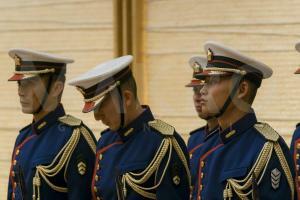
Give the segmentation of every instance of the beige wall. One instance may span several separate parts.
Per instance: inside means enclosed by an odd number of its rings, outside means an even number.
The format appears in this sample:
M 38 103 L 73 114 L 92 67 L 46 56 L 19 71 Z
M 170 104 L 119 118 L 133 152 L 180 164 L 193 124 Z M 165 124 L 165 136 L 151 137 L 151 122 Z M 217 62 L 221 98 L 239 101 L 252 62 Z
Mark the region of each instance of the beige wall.
M 145 29 L 146 41 L 145 55 L 147 75 L 147 98 L 154 111 L 167 121 L 173 124 L 181 132 L 185 134 L 190 130 L 204 124 L 204 122 L 197 119 L 192 104 L 192 90 L 184 87 L 191 77 L 192 72 L 187 63 L 189 58 L 194 55 L 204 55 L 203 44 L 206 40 L 215 40 L 231 46 L 270 65 L 274 71 L 274 75 L 271 79 L 264 81 L 254 104 L 259 120 L 269 122 L 289 143 L 292 131 L 300 118 L 300 103 L 300 87 L 296 84 L 300 81 L 300 77 L 292 74 L 300 64 L 300 54 L 294 50 L 295 41 L 300 41 L 300 22 L 299 17 L 300 1 L 292 1 L 268 0 L 263 1 L 209 0 L 211 1 L 197 0 L 148 0 L 146 7 L 147 13 Z
M 300 77 L 294 76 L 293 72 L 300 62 L 300 56 L 294 49 L 294 43 L 300 39 L 300 21 L 298 15 L 300 8 L 300 1 L 258 0 L 249 1 L 223 0 L 145 0 L 144 37 L 144 64 L 138 67 L 144 67 L 143 81 L 145 102 L 150 104 L 157 117 L 161 118 L 174 125 L 186 138 L 189 131 L 205 123 L 197 119 L 192 102 L 192 91 L 183 86 L 190 80 L 192 71 L 186 63 L 191 56 L 199 54 L 204 55 L 202 44 L 207 40 L 216 40 L 232 46 L 270 65 L 274 70 L 274 75 L 271 79 L 264 81 L 256 100 L 254 106 L 260 120 L 268 122 L 283 135 L 288 142 L 295 125 L 300 118 L 298 102 L 300 98 L 297 83 Z M 113 57 L 112 0 L 0 0 L 0 88 L 2 92 L 0 100 L 0 132 L 1 136 L 0 145 L 0 199 L 4 199 L 6 195 L 7 179 L 10 157 L 14 141 L 19 129 L 31 121 L 31 117 L 21 113 L 16 90 L 16 84 L 6 82 L 13 69 L 13 62 L 7 55 L 7 49 L 15 47 L 27 47 L 62 54 L 73 58 L 77 61 L 69 67 L 68 79 L 103 61 Z M 68 112 L 81 118 L 95 131 L 97 139 L 98 133 L 103 127 L 93 120 L 92 114 L 85 115 L 80 113 L 82 103 L 80 94 L 71 87 L 66 86 L 63 102 Z
M 53 53 L 62 54 L 75 59 L 75 63 L 69 66 L 67 79 L 69 79 L 105 60 L 110 59 L 113 55 L 112 6 L 112 1 L 108 0 L 15 0 L 9 1 L 5 0 L 0 0 L 0 88 L 1 92 L 0 105 L 0 133 L 1 137 L 0 144 L 0 199 L 5 199 L 7 186 L 7 178 L 9 171 L 11 153 L 16 135 L 18 134 L 18 130 L 27 124 L 31 122 L 31 117 L 21 113 L 17 95 L 16 84 L 6 82 L 14 69 L 14 62 L 8 57 L 7 52 L 9 48 L 18 47 L 23 47 L 46 51 Z M 100 127 L 94 122 L 92 114 L 83 115 L 80 111 L 83 104 L 79 92 L 69 86 L 66 86 L 63 101 L 66 109 L 72 114 L 81 118 L 91 127 L 95 130 L 96 136 L 98 138 Z

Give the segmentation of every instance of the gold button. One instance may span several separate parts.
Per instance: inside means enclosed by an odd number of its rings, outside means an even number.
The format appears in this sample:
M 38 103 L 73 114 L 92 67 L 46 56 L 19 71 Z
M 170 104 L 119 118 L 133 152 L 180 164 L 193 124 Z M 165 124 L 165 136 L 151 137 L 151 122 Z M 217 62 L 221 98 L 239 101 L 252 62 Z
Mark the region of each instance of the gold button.
M 299 149 L 300 149 L 300 143 L 297 143 L 296 148 Z
M 98 187 L 94 186 L 94 192 L 97 193 L 97 188 Z
M 17 160 L 14 160 L 13 163 L 13 165 L 16 165 L 17 164 Z
M 17 155 L 21 152 L 19 151 L 21 150 L 17 149 L 15 154 Z
M 18 187 L 17 186 L 17 183 L 15 181 L 13 184 L 14 188 Z
M 299 154 L 297 153 L 296 155 L 296 159 L 299 159 Z
M 203 187 L 203 185 L 200 185 L 200 189 L 199 187 L 200 191 L 202 191 Z
M 97 196 L 97 200 L 101 200 L 101 198 Z
M 98 181 L 99 178 L 97 174 L 95 177 L 95 181 Z
M 205 164 L 205 162 L 203 161 L 201 161 L 201 167 L 203 168 Z
M 299 170 L 299 165 L 296 165 L 296 168 L 298 172 Z
M 102 160 L 103 158 L 103 154 L 99 154 L 99 160 Z
M 100 168 L 100 165 L 98 163 L 97 168 L 97 172 Z
M 15 177 L 15 172 L 13 170 L 11 173 L 12 178 L 13 177 Z
M 298 176 L 298 181 L 300 181 L 300 176 Z
M 14 200 L 15 198 L 15 193 L 12 193 L 12 196 Z
M 192 158 L 192 154 L 189 154 L 190 160 Z
M 202 179 L 204 177 L 204 173 L 202 171 L 201 176 Z

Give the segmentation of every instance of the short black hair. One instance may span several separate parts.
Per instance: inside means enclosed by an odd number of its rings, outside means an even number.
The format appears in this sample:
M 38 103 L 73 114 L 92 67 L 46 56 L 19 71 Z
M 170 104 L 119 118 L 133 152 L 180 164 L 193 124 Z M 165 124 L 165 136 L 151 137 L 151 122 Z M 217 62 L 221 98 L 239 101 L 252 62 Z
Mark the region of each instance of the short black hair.
M 48 87 L 46 86 L 50 83 L 48 83 L 50 80 L 51 78 L 51 84 L 50 89 L 55 81 L 59 81 L 63 83 L 64 85 L 66 80 L 65 74 L 43 74 L 45 75 L 40 75 L 40 77 L 47 81 L 45 86 Z M 61 102 L 63 91 L 62 91 L 58 97 L 58 102 Z
M 243 79 L 243 81 L 246 81 L 248 83 L 249 87 L 247 98 L 247 102 L 251 105 L 252 105 L 256 96 L 258 88 L 258 86 L 251 81 L 247 80 L 248 79 Z
M 132 72 L 128 72 L 130 73 L 124 77 L 120 80 L 121 86 L 120 84 L 122 91 L 125 90 L 129 90 L 133 93 L 136 100 L 138 100 L 137 91 L 137 85 L 134 77 L 133 76 Z

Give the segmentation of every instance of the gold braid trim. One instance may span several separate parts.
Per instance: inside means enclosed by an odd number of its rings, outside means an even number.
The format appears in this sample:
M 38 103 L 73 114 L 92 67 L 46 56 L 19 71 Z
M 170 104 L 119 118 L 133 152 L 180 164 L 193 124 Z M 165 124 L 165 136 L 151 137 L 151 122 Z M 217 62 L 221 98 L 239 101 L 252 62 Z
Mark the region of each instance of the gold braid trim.
M 156 154 L 150 163 L 145 170 L 139 173 L 135 173 L 131 172 L 125 173 L 122 178 L 123 186 L 123 191 L 125 198 L 126 196 L 126 184 L 127 184 L 136 192 L 144 197 L 152 199 L 156 199 L 156 194 L 154 193 L 148 192 L 149 190 L 153 190 L 159 187 L 164 177 L 170 162 L 172 153 L 172 142 L 170 137 L 167 137 L 163 139 L 161 144 Z M 169 152 L 168 157 L 167 163 L 164 167 L 164 169 L 159 181 L 154 186 L 148 187 L 142 187 L 141 184 L 142 184 L 149 180 L 149 179 L 153 174 L 157 172 L 164 157 L 166 156 L 167 152 Z
M 255 177 L 260 177 L 258 183 L 258 185 L 261 181 L 264 175 L 267 168 L 269 162 L 271 158 L 274 145 L 274 143 L 272 142 L 266 142 L 263 147 L 255 163 L 250 171 L 247 176 L 243 180 L 239 180 L 231 178 L 232 179 L 227 179 L 227 183 L 223 193 L 223 196 L 224 200 L 233 198 L 233 194 L 232 189 L 236 193 L 239 198 L 244 199 L 248 199 L 247 196 L 251 194 L 253 191 L 252 189 L 246 193 L 244 191 L 249 189 L 252 185 L 253 174 L 254 172 Z
M 41 74 L 50 73 L 54 73 L 55 71 L 55 69 L 53 68 L 50 69 L 48 69 L 33 71 L 17 71 L 13 72 L 16 74 L 31 75 Z
M 96 144 L 92 136 L 91 137 L 92 132 L 91 134 L 83 125 L 82 127 L 81 125 L 80 130 L 83 136 L 87 142 L 94 154 L 96 154 Z
M 119 81 L 115 83 L 116 84 L 111 85 L 105 90 L 99 94 L 89 99 L 84 99 L 84 102 L 93 102 L 98 100 L 105 95 L 113 90 L 119 85 L 120 85 L 120 82 Z M 82 89 L 81 91 L 84 93 Z
M 238 74 L 245 75 L 247 72 L 244 70 L 235 69 L 229 68 L 222 68 L 212 67 L 208 67 L 210 68 L 205 68 L 204 71 L 209 71 L 224 72 L 230 72 Z
M 79 141 L 80 137 L 80 130 L 81 129 L 77 128 L 73 131 L 72 135 L 68 141 L 56 156 L 52 162 L 52 163 L 46 166 L 42 165 L 36 166 L 36 173 L 34 178 L 33 176 L 33 199 L 36 200 L 34 199 L 40 200 L 40 194 L 41 178 L 54 190 L 60 192 L 66 192 L 69 190 L 68 189 L 64 187 L 60 187 L 55 185 L 49 181 L 48 177 L 53 177 L 57 175 L 62 169 L 64 166 L 68 165 L 68 163 Z M 66 181 L 66 168 L 65 170 L 64 177 Z M 36 194 L 36 189 L 38 190 L 38 194 Z
M 190 188 L 191 186 L 191 176 L 188 163 L 186 159 L 185 155 L 182 150 L 175 137 L 172 137 L 172 143 L 176 152 L 184 166 L 186 171 L 186 173 L 188 177 L 188 181 Z
M 291 172 L 285 157 L 283 152 L 278 142 L 277 141 L 274 145 L 274 148 L 281 165 L 283 169 L 287 179 L 291 192 L 291 199 L 293 200 L 294 198 L 294 183 Z

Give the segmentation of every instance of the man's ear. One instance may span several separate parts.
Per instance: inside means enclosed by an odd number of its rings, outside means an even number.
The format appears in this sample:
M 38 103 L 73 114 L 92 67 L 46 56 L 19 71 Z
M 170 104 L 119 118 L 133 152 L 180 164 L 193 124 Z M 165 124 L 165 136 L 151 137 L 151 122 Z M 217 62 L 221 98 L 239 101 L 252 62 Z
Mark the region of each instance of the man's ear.
M 133 104 L 134 99 L 134 95 L 133 94 L 130 90 L 124 90 L 123 93 L 124 99 L 124 103 L 126 106 L 127 107 L 128 107 Z
M 64 87 L 64 83 L 61 81 L 55 81 L 52 86 L 51 89 L 51 96 L 56 97 L 58 97 L 63 91 Z
M 244 80 L 240 83 L 240 85 L 237 93 L 237 97 L 240 99 L 244 99 L 244 100 L 246 99 L 250 89 L 250 86 L 248 82 Z

